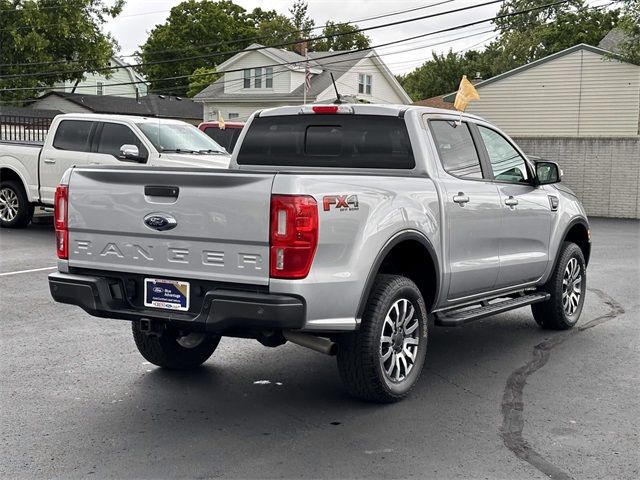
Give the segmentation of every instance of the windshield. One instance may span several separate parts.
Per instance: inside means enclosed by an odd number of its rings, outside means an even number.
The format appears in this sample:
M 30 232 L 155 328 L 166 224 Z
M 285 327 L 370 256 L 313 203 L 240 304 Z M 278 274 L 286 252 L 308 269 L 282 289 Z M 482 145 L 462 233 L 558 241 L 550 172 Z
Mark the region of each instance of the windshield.
M 226 152 L 223 147 L 197 128 L 188 124 L 159 123 L 145 122 L 136 124 L 143 133 L 159 152 L 172 152 L 195 153 L 205 154 L 210 153 L 218 154 Z

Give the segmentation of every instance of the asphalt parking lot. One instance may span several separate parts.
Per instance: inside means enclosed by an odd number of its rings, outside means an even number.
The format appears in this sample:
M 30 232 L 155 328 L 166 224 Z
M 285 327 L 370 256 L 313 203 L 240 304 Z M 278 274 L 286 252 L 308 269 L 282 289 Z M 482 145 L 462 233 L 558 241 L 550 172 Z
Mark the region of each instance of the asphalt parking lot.
M 423 377 L 410 398 L 395 405 L 369 405 L 349 398 L 341 387 L 334 359 L 291 344 L 272 350 L 248 340 L 226 339 L 203 368 L 190 372 L 167 372 L 146 363 L 134 346 L 128 322 L 94 319 L 77 308 L 52 302 L 46 281 L 48 270 L 34 270 L 55 266 L 52 227 L 44 224 L 0 232 L 0 338 L 1 478 L 478 478 L 576 478 L 640 478 L 640 296 L 640 221 L 592 220 L 593 251 L 588 273 L 588 296 L 579 326 L 569 332 L 540 331 L 527 308 L 489 318 L 459 329 L 436 329 L 432 334 Z

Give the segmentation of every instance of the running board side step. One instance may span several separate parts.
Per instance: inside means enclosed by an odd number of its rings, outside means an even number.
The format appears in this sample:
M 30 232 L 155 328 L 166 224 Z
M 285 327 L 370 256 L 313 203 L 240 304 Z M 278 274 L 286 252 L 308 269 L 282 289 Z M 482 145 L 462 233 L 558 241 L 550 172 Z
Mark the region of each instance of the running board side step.
M 452 310 L 435 313 L 435 325 L 446 327 L 455 327 L 490 316 L 539 302 L 548 300 L 551 296 L 547 293 L 536 292 L 530 294 L 508 299 L 490 304 L 485 302 L 485 303 L 474 308 L 464 307 L 464 309 Z

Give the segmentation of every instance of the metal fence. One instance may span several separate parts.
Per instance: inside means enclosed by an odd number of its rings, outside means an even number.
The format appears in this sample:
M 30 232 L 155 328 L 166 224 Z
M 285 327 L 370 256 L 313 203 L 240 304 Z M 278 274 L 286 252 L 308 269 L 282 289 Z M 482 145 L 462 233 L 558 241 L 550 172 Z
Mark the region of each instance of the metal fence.
M 0 113 L 0 141 L 35 143 L 43 143 L 52 121 L 54 117 L 23 116 L 21 115 L 9 115 Z

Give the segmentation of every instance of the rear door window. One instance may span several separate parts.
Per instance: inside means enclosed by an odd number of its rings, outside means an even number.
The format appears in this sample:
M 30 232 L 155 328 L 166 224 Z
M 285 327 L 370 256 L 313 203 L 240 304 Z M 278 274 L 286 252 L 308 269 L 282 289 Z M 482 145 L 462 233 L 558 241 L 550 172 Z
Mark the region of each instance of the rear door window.
M 219 144 L 225 148 L 228 152 L 232 151 L 242 129 L 236 128 L 231 128 L 221 129 L 217 127 L 206 127 L 204 130 L 205 133 Z
M 479 179 L 483 178 L 479 156 L 468 125 L 464 122 L 458 125 L 454 121 L 438 120 L 431 120 L 429 123 L 431 128 L 438 152 L 444 169 L 450 174 L 460 178 Z
M 63 120 L 58 125 L 53 142 L 53 147 L 57 149 L 63 150 L 83 152 L 88 152 L 90 146 L 89 141 L 92 128 L 95 122 L 76 120 Z
M 312 115 L 260 117 L 254 119 L 241 145 L 237 160 L 238 164 L 245 165 L 302 166 L 317 167 L 409 169 L 415 168 L 415 161 L 404 119 L 392 116 L 329 114 L 327 115 Z
M 124 144 L 137 146 L 142 156 L 146 151 L 141 141 L 129 127 L 125 125 L 113 123 L 104 123 L 97 142 L 97 153 L 113 155 L 119 157 L 121 148 Z

